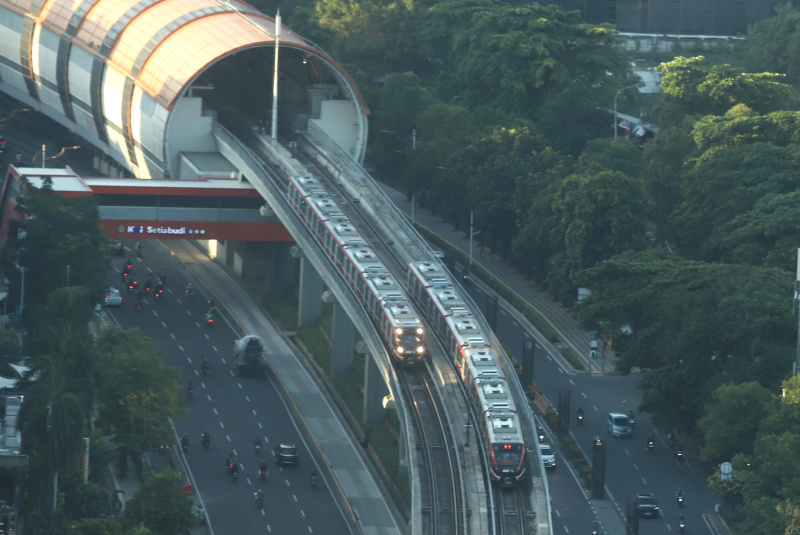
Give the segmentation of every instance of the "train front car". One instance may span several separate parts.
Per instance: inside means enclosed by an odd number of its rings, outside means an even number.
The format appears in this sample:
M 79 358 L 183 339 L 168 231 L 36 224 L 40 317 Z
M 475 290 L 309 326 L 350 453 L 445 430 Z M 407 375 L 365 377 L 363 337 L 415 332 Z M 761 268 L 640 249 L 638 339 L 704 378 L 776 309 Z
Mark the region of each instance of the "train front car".
M 519 419 L 515 413 L 502 412 L 489 412 L 485 414 L 484 422 L 486 426 L 489 455 L 490 473 L 493 483 L 501 487 L 515 487 L 525 478 L 526 472 L 525 446 L 519 426 Z
M 426 352 L 425 339 L 425 330 L 413 309 L 406 303 L 394 303 L 389 307 L 388 314 L 394 325 L 393 335 L 394 339 L 394 356 L 399 365 L 408 367 L 417 366 L 424 360 Z

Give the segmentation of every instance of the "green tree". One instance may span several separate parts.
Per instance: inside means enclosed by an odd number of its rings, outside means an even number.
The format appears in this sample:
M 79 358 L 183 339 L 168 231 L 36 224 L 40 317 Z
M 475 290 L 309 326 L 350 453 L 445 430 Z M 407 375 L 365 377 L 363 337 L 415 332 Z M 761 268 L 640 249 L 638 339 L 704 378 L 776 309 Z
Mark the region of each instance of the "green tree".
M 404 176 L 413 154 L 421 140 L 416 139 L 417 135 L 415 122 L 418 115 L 436 102 L 434 97 L 422 86 L 417 75 L 413 73 L 393 74 L 389 76 L 380 92 L 377 117 L 372 126 L 373 133 L 369 156 L 370 163 L 375 166 L 380 175 L 395 180 Z
M 548 277 L 548 287 L 563 299 L 570 299 L 573 288 L 572 275 L 614 255 L 625 251 L 642 249 L 644 242 L 644 217 L 645 197 L 641 182 L 618 172 L 595 166 L 589 169 L 583 169 L 568 177 L 557 185 L 552 200 L 553 217 L 550 222 L 549 239 L 555 254 L 551 256 Z
M 78 521 L 70 531 L 70 535 L 123 535 L 122 526 L 116 518 L 112 517 L 104 518 L 85 518 Z
M 722 115 L 738 104 L 743 104 L 759 113 L 768 113 L 773 111 L 790 109 L 794 107 L 795 92 L 782 75 L 774 73 L 747 73 L 738 68 L 725 64 L 706 67 L 704 56 L 689 58 L 680 56 L 657 67 L 663 74 L 661 82 L 663 97 L 655 112 L 661 126 L 679 125 L 686 116 Z
M 564 92 L 569 87 L 573 96 L 580 95 L 578 111 L 607 107 L 614 89 L 610 80 L 624 80 L 629 70 L 624 49 L 618 46 L 616 32 L 609 26 L 597 26 L 583 23 L 578 11 L 566 12 L 553 5 L 529 4 L 503 9 L 486 8 L 474 12 L 470 24 L 458 26 L 452 49 L 455 53 L 455 78 L 461 88 L 461 97 L 469 108 L 485 103 L 529 119 L 535 119 L 539 110 L 546 105 L 548 95 L 560 95 L 560 103 L 567 103 Z M 594 91 L 579 91 L 578 86 Z
M 786 74 L 787 82 L 793 84 L 800 82 L 800 12 L 787 1 L 785 4 L 776 6 L 774 16 L 754 23 L 749 29 L 743 50 L 745 63 L 748 68 L 753 71 L 764 70 Z
M 662 251 L 650 251 L 645 253 L 625 253 L 586 270 L 576 277 L 578 284 L 592 289 L 592 295 L 577 306 L 575 312 L 584 327 L 593 328 L 601 322 L 607 322 L 613 329 L 630 328 L 630 334 L 619 333 L 615 340 L 619 370 L 626 374 L 634 367 L 651 369 L 640 384 L 644 393 L 641 408 L 652 413 L 657 425 L 693 430 L 705 404 L 711 402 L 711 392 L 721 384 L 756 380 L 768 390 L 776 391 L 790 366 L 796 326 L 785 306 L 792 292 L 784 271 L 737 265 L 711 264 L 687 261 Z
M 26 439 L 23 443 L 23 449 L 42 469 L 42 475 L 47 474 L 53 485 L 57 486 L 59 475 L 65 476 L 76 470 L 77 463 L 88 428 L 88 418 L 93 400 L 94 363 L 88 326 L 92 313 L 90 293 L 83 287 L 61 288 L 51 294 L 46 305 L 36 307 L 33 314 L 34 322 L 32 331 L 36 333 L 35 340 L 30 346 L 32 353 L 31 370 L 25 378 L 34 390 L 25 398 L 20 411 L 18 425 Z M 48 503 L 48 494 L 42 486 L 33 491 L 41 503 Z
M 163 351 L 150 339 L 146 337 L 137 329 L 123 330 L 115 326 L 101 331 L 96 344 L 96 358 L 98 370 L 98 426 L 114 436 L 116 443 L 135 453 L 141 453 L 144 448 L 153 447 L 164 442 L 170 433 L 168 418 L 179 418 L 185 414 L 186 409 L 178 397 L 180 370 L 176 367 L 166 365 Z
M 769 391 L 755 381 L 736 385 L 728 384 L 718 387 L 712 394 L 713 402 L 705 406 L 706 415 L 698 421 L 698 426 L 703 435 L 703 444 L 701 448 L 701 456 L 704 461 L 714 464 L 732 460 L 736 453 L 752 453 L 756 437 L 763 422 L 768 415 L 777 409 L 778 399 Z
M 141 484 L 131 500 L 127 502 L 123 515 L 123 525 L 130 529 L 141 524 L 151 531 L 160 535 L 181 535 L 196 525 L 196 518 L 192 511 L 193 501 L 183 493 L 181 486 L 181 478 L 177 471 L 169 470 L 148 478 Z
M 27 184 L 26 195 L 19 200 L 17 211 L 25 220 L 12 220 L 12 231 L 4 249 L 6 277 L 12 282 L 13 293 L 10 297 L 18 302 L 22 276 L 16 264 L 25 268 L 25 305 L 32 306 L 45 303 L 50 293 L 57 288 L 67 285 L 86 287 L 97 303 L 104 295 L 107 254 L 107 241 L 99 225 L 99 214 L 97 200 L 90 196 L 67 198 L 53 191 L 51 181 L 46 179 L 41 189 Z M 24 231 L 18 234 L 17 229 Z
M 748 213 L 758 204 L 776 195 L 791 193 L 800 187 L 800 173 L 797 168 L 800 157 L 800 144 L 783 147 L 762 143 L 755 143 L 742 146 L 710 150 L 696 160 L 686 174 L 681 186 L 682 201 L 670 216 L 664 229 L 665 236 L 679 246 L 682 252 L 691 258 L 714 261 L 720 258 L 711 254 L 726 237 L 718 234 L 724 225 L 726 232 L 734 231 L 729 222 Z M 719 236 L 712 239 L 715 232 Z

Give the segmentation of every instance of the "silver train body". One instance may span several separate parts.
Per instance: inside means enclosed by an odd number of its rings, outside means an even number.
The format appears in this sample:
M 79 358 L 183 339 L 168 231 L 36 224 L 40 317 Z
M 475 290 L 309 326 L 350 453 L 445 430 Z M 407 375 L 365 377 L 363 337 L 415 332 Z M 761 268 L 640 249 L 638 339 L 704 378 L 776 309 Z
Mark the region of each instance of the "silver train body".
M 291 177 L 288 193 L 289 202 L 358 297 L 373 321 L 390 351 L 393 360 L 400 366 L 418 366 L 426 357 L 425 330 L 420 318 L 401 286 L 387 268 L 381 263 L 368 243 L 357 231 L 319 181 L 310 177 Z
M 526 476 L 525 444 L 516 407 L 494 352 L 488 343 L 489 338 L 483 330 L 461 295 L 462 289 L 452 283 L 451 276 L 442 269 L 438 263 L 418 262 L 409 265 L 409 292 L 436 336 L 444 345 L 447 354 L 454 364 L 464 384 L 473 411 L 480 425 L 480 433 L 489 457 L 490 474 L 494 484 L 505 487 L 517 486 Z

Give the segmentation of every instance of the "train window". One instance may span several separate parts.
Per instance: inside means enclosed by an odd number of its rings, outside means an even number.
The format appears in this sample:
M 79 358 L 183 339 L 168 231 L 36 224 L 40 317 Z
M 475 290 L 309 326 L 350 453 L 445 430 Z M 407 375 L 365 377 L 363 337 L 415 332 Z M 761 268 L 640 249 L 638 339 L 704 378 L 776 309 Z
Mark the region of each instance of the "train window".
M 512 444 L 504 443 L 494 444 L 493 446 L 495 458 L 498 465 L 515 465 L 519 463 L 522 445 L 517 443 Z

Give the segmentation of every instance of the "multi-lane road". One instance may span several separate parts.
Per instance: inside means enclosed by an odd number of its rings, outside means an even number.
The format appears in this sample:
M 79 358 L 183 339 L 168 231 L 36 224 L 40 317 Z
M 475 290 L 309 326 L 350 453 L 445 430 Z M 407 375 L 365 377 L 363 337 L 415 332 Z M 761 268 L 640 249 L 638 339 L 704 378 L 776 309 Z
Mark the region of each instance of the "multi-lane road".
M 221 533 L 321 533 L 342 534 L 351 533 L 324 481 L 312 489 L 309 477 L 316 465 L 271 376 L 264 378 L 240 378 L 233 373 L 231 362 L 233 342 L 238 336 L 226 317 L 218 315 L 214 328 L 207 327 L 204 316 L 208 308 L 202 285 L 198 280 L 191 280 L 196 287 L 192 300 L 186 298 L 184 290 L 189 281 L 182 265 L 173 258 L 168 250 L 156 242 L 144 242 L 144 253 L 141 259 L 132 256 L 134 272 L 142 282 L 149 271 L 155 278 L 162 268 L 168 273 L 165 297 L 156 303 L 151 295 L 146 296 L 146 305 L 138 313 L 133 305 L 135 301 L 122 286 L 121 273 L 125 258 L 116 258 L 108 277 L 108 283 L 122 289 L 126 300 L 121 307 L 110 309 L 113 318 L 124 328 L 138 327 L 165 351 L 168 363 L 182 369 L 182 384 L 185 388 L 190 380 L 194 383 L 194 398 L 187 402 L 190 409 L 188 416 L 174 423 L 177 436 L 190 435 L 190 447 L 185 459 L 197 493 L 206 506 L 211 529 Z M 299 466 L 283 468 L 276 466 L 271 449 L 281 441 L 297 444 L 300 457 Z M 225 460 L 232 451 L 236 453 L 241 468 L 239 479 L 235 482 L 225 469 Z M 266 482 L 259 481 L 258 467 L 262 459 L 268 461 L 269 475 Z M 267 500 L 263 509 L 256 509 L 253 493 L 262 490 Z M 205 429 L 211 433 L 211 445 L 207 451 L 201 447 L 200 436 Z M 209 376 L 203 377 L 199 372 L 200 364 L 205 357 L 211 364 Z M 264 439 L 263 452 L 257 456 L 253 445 L 256 434 Z
M 708 515 L 714 512 L 715 498 L 708 488 L 703 466 L 691 456 L 682 462 L 677 461 L 663 436 L 656 434 L 648 414 L 638 414 L 633 436 L 629 438 L 613 438 L 608 434 L 606 423 L 608 413 L 614 411 L 627 413 L 638 406 L 642 393 L 636 388 L 641 376 L 571 374 L 527 329 L 516 314 L 501 305 L 498 310 L 496 334 L 506 348 L 519 351 L 525 339 L 534 340 L 534 381 L 553 408 L 558 408 L 558 400 L 568 396 L 570 401 L 570 426 L 572 434 L 587 458 L 592 459 L 592 439 L 598 432 L 603 437 L 606 449 L 605 481 L 607 490 L 606 499 L 618 513 L 623 513 L 636 494 L 645 492 L 652 493 L 659 500 L 661 513 L 658 519 L 641 519 L 638 531 L 642 534 L 673 534 L 678 532 L 677 518 L 681 514 L 685 517 L 689 533 L 714 533 L 707 525 Z M 599 501 L 590 500 L 562 456 L 557 454 L 557 468 L 548 475 L 555 534 L 589 533 Z M 467 285 L 473 299 L 487 311 L 486 306 L 491 300 L 485 289 L 473 282 Z M 618 514 L 618 523 L 605 522 L 605 532 L 616 534 L 623 525 Z M 646 438 L 651 432 L 656 438 L 656 453 L 646 452 Z M 683 507 L 678 507 L 674 494 L 680 488 L 684 491 L 685 502 Z M 580 406 L 585 412 L 585 424 L 577 426 L 575 414 Z

